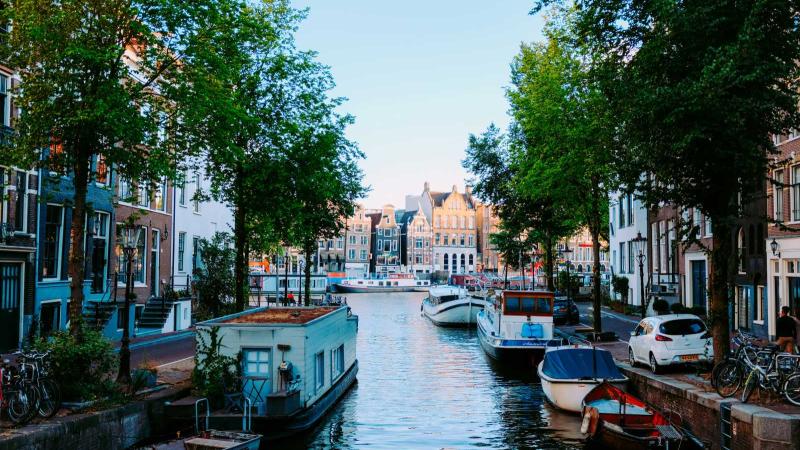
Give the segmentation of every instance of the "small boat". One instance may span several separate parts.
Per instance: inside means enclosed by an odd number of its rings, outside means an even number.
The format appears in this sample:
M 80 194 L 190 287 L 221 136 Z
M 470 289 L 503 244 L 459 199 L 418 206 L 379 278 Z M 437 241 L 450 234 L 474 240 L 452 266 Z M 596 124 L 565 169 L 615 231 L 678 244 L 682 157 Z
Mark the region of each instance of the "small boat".
M 618 369 L 609 351 L 584 344 L 576 344 L 547 348 L 542 362 L 539 363 L 537 370 L 546 397 L 550 403 L 559 408 L 568 411 L 578 413 L 582 411 L 584 397 L 597 386 L 604 382 L 609 382 L 615 384 L 623 384 L 627 382 L 627 378 Z
M 178 438 L 170 441 L 154 445 L 148 448 L 155 450 L 258 450 L 261 442 L 261 435 L 241 432 L 213 430 L 202 431 L 198 435 L 182 439 Z
M 469 294 L 466 289 L 454 286 L 432 287 L 429 292 L 429 296 L 423 300 L 421 307 L 423 314 L 427 317 L 435 324 L 441 326 L 467 326 L 476 323 L 477 313 L 483 309 L 486 304 L 486 300 L 474 297 Z
M 665 416 L 650 408 L 642 401 L 626 393 L 612 384 L 607 382 L 600 384 L 587 394 L 583 401 L 583 418 L 581 432 L 587 435 L 588 443 L 598 448 L 629 450 L 650 449 L 695 448 L 695 442 L 671 424 Z
M 422 290 L 430 287 L 430 281 L 416 279 L 413 274 L 391 274 L 386 277 L 380 278 L 348 278 L 335 285 L 336 292 L 347 293 L 376 293 L 399 292 L 412 292 Z
M 478 337 L 482 348 L 492 359 L 512 363 L 538 364 L 547 346 L 561 344 L 561 339 L 553 339 L 553 305 L 554 293 L 545 291 L 503 291 L 500 296 L 490 296 L 486 306 L 477 316 Z

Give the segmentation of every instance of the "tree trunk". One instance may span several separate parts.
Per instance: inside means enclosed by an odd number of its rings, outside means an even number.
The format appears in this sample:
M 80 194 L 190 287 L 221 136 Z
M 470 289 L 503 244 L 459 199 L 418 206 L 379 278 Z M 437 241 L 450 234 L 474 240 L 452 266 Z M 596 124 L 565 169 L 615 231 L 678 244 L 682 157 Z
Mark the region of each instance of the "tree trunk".
M 592 237 L 593 267 L 592 273 L 593 285 L 593 327 L 597 333 L 602 332 L 601 311 L 601 305 L 600 272 L 600 253 L 599 228 L 595 228 L 591 231 Z
M 711 267 L 709 283 L 711 291 L 709 313 L 710 324 L 713 337 L 714 360 L 718 363 L 726 357 L 730 349 L 729 322 L 729 284 L 730 264 L 733 251 L 731 228 L 728 222 L 712 217 L 712 224 L 713 240 L 710 258 L 711 262 Z
M 236 251 L 235 264 L 235 305 L 237 313 L 245 310 L 248 290 L 248 278 L 247 280 L 248 268 L 247 237 L 246 222 L 246 211 L 242 204 L 241 197 L 241 192 L 237 192 L 236 197 L 240 200 L 234 209 L 234 230 Z
M 304 268 L 305 296 L 305 306 L 310 306 L 311 302 L 310 300 L 311 276 L 311 260 L 313 252 L 313 247 L 307 247 L 305 250 L 306 263 Z
M 508 264 L 506 261 L 504 264 L 504 285 L 503 283 L 504 289 L 508 289 Z
M 547 290 L 554 292 L 555 290 L 555 284 L 553 279 L 554 263 L 553 259 L 554 255 L 553 246 L 553 241 L 552 236 L 548 235 L 546 238 L 545 247 L 545 269 L 547 276 Z
M 81 331 L 81 327 L 84 297 L 83 292 L 83 285 L 85 274 L 85 254 L 84 241 L 86 220 L 86 198 L 88 187 L 89 167 L 91 156 L 85 157 L 81 151 L 74 167 L 73 183 L 75 192 L 74 196 L 70 238 L 70 248 L 68 262 L 68 273 L 71 279 L 70 284 L 70 300 L 69 309 L 70 333 L 77 337 Z

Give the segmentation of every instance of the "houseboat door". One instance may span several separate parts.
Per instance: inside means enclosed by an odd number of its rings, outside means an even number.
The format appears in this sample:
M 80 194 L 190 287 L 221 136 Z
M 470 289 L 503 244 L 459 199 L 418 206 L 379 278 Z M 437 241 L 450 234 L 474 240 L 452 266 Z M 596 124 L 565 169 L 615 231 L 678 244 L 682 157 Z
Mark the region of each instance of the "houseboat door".
M 20 339 L 20 310 L 22 291 L 22 285 L 21 278 L 22 270 L 22 265 L 17 263 L 0 263 L 0 323 L 2 330 L 0 333 L 0 349 L 4 350 L 17 349 Z
M 272 390 L 270 373 L 271 371 L 271 350 L 262 348 L 243 348 L 243 394 L 250 399 L 254 407 L 259 408 L 259 405 L 266 405 L 266 400 L 267 396 Z

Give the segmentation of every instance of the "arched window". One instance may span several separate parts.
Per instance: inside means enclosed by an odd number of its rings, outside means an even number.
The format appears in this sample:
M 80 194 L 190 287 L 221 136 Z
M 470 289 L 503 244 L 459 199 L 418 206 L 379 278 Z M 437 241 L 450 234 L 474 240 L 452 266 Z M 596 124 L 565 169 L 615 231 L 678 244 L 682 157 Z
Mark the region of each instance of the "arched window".
M 465 254 L 462 253 L 460 259 L 460 265 L 463 269 L 465 267 L 466 263 L 466 259 Z
M 452 270 L 453 272 L 457 272 L 458 268 L 458 259 L 456 254 L 452 254 L 451 258 L 452 264 Z
M 448 254 L 444 254 L 443 262 L 443 266 L 444 270 L 448 270 L 449 266 L 449 256 Z
M 748 251 L 750 255 L 754 255 L 756 253 L 755 248 L 755 229 L 752 223 L 749 227 L 748 240 Z
M 579 273 L 583 272 L 583 268 L 582 264 L 578 264 L 577 268 L 577 272 Z
M 474 265 L 474 258 L 473 254 L 469 254 L 469 259 L 468 257 L 469 265 L 472 266 Z
M 605 265 L 600 265 L 600 269 L 601 273 L 603 273 L 607 270 L 606 269 Z
M 745 251 L 746 253 L 745 240 L 745 236 L 744 229 L 745 228 L 741 227 L 738 232 L 737 236 L 738 264 L 737 264 L 739 272 L 744 272 Z

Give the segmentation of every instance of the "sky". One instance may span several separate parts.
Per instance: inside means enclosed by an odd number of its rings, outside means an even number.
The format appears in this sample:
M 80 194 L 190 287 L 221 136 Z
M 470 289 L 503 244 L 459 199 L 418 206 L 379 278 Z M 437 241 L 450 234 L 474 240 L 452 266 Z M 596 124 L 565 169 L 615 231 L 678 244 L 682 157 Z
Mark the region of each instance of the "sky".
M 355 115 L 356 123 L 348 130 L 348 136 L 357 143 L 366 156 L 360 163 L 371 190 L 362 202 L 371 209 L 389 203 L 403 208 L 405 195 L 422 193 L 424 181 L 430 181 L 432 190 L 449 191 L 455 183 L 462 192 L 468 175 L 461 165 L 470 133 L 479 134 L 492 122 L 504 128 L 508 122 L 504 87 L 509 84 L 510 64 L 521 43 L 542 40 L 542 18 L 528 15 L 534 0 L 294 0 L 294 7 L 310 9 L 308 17 L 301 25 L 296 37 L 299 48 L 317 51 L 319 60 L 330 67 L 337 85 L 332 94 L 348 98 L 341 111 Z

